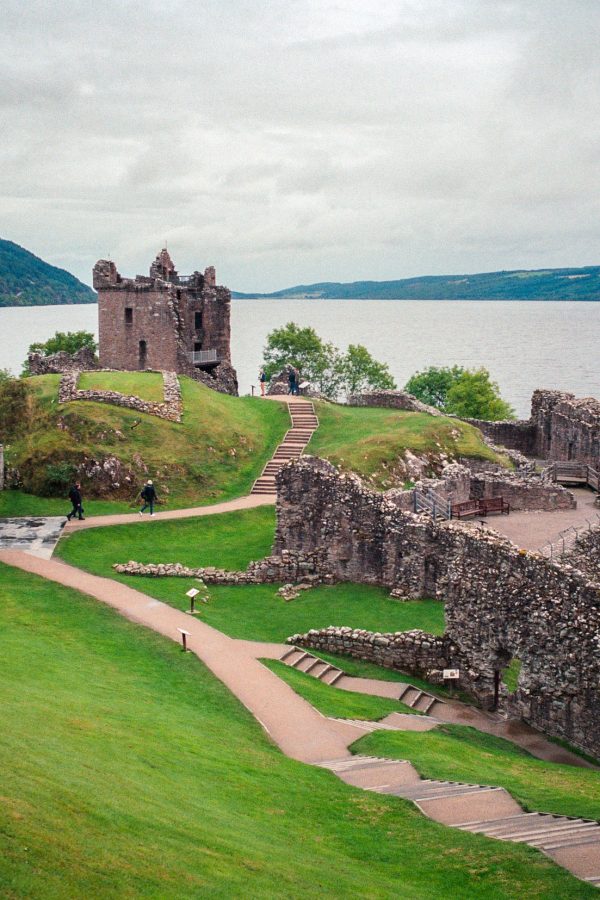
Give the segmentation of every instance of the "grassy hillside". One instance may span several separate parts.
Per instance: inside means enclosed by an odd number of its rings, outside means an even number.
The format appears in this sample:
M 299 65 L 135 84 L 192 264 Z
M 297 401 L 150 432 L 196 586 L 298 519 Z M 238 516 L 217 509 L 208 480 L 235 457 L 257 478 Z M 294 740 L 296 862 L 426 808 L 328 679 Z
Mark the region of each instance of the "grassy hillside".
M 180 378 L 184 407 L 183 423 L 179 424 L 107 404 L 78 401 L 58 407 L 57 398 L 59 376 L 49 375 L 29 379 L 41 404 L 41 411 L 31 430 L 7 449 L 7 463 L 18 468 L 27 494 L 63 497 L 77 466 L 86 460 L 109 461 L 107 475 L 98 479 L 81 478 L 87 514 L 125 509 L 137 503 L 140 487 L 148 476 L 155 481 L 159 498 L 164 506 L 175 508 L 208 503 L 246 494 L 290 424 L 287 410 L 278 404 L 261 402 L 258 398 L 237 398 L 215 392 L 188 378 Z M 83 385 L 127 391 L 151 399 L 159 396 L 160 378 L 154 373 L 94 373 L 84 376 Z M 44 513 L 64 513 L 65 501 L 29 501 L 17 492 L 5 491 L 0 496 L 0 514 Z M 93 496 L 103 499 L 101 504 L 89 503 Z M 116 471 L 110 458 L 118 460 Z
M 371 486 L 380 489 L 401 486 L 408 478 L 403 458 L 406 451 L 431 457 L 433 473 L 443 458 L 452 459 L 469 457 L 507 463 L 484 443 L 480 432 L 472 426 L 455 419 L 431 416 L 427 414 L 377 408 L 348 407 L 319 401 L 315 405 L 320 424 L 307 447 L 307 452 L 327 459 L 342 470 L 356 472 Z
M 593 301 L 600 300 L 600 266 L 537 270 L 517 270 L 486 273 L 432 276 L 426 276 L 390 281 L 360 281 L 348 283 L 324 282 L 307 285 L 299 285 L 268 294 L 244 294 L 233 292 L 233 297 L 308 298 L 461 300 L 580 300 Z
M 183 655 L 177 645 L 131 624 L 87 597 L 3 566 L 0 570 L 0 626 L 4 638 L 0 661 L 0 700 L 4 726 L 0 732 L 0 891 L 5 898 L 121 897 L 394 898 L 436 900 L 450 896 L 476 898 L 592 898 L 596 890 L 576 880 L 534 850 L 451 830 L 425 819 L 408 803 L 347 787 L 326 770 L 299 764 L 281 755 L 250 715 L 191 654 Z
M 190 566 L 216 566 L 231 570 L 244 569 L 251 560 L 261 558 L 269 553 L 273 541 L 275 520 L 273 506 L 182 521 L 160 521 L 75 532 L 60 540 L 56 553 L 65 561 L 99 575 L 112 577 L 183 610 L 190 608 L 185 592 L 194 586 L 194 579 L 118 576 L 112 568 L 113 563 L 133 559 L 140 562 L 178 562 Z M 443 603 L 433 600 L 399 602 L 389 598 L 389 592 L 375 586 L 347 584 L 320 586 L 304 593 L 292 602 L 285 602 L 277 593 L 277 584 L 240 586 L 210 586 L 211 602 L 201 610 L 204 621 L 233 637 L 256 640 L 283 641 L 292 634 L 334 624 L 388 631 L 406 630 L 418 628 L 440 634 L 444 629 Z
M 0 307 L 11 306 L 28 306 L 83 303 L 94 303 L 97 299 L 95 292 L 68 272 L 45 262 L 27 250 L 11 241 L 0 239 Z

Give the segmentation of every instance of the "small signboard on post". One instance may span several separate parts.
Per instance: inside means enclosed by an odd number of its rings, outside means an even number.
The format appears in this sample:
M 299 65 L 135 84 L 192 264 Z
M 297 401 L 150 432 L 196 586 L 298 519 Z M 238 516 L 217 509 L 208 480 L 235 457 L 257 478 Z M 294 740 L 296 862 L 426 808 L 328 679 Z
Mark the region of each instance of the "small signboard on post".
M 197 588 L 192 588 L 186 592 L 186 596 L 190 598 L 190 608 L 189 613 L 192 614 L 196 613 L 195 606 L 195 598 L 200 592 Z
M 458 680 L 460 677 L 460 669 L 443 669 L 443 680 Z

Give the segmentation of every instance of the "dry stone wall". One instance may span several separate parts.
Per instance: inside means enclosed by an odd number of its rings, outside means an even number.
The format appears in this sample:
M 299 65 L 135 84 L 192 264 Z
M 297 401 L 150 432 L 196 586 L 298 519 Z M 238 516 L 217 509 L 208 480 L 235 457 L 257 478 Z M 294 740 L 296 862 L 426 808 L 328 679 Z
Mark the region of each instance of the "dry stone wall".
M 438 409 L 423 403 L 409 393 L 401 390 L 378 390 L 360 394 L 350 395 L 347 402 L 349 406 L 372 407 L 378 407 L 396 409 L 417 412 L 423 412 L 435 416 L 439 416 L 443 415 Z
M 59 403 L 66 403 L 78 400 L 83 400 L 106 403 L 132 409 L 174 422 L 181 422 L 183 409 L 179 383 L 175 372 L 163 372 L 164 392 L 164 398 L 163 402 L 148 401 L 138 397 L 125 395 L 115 391 L 94 389 L 86 390 L 78 390 L 77 385 L 80 374 L 79 370 L 63 375 L 59 388 Z
M 503 537 L 465 523 L 440 522 L 401 511 L 382 495 L 366 490 L 356 476 L 341 475 L 326 461 L 304 458 L 286 465 L 278 474 L 277 527 L 274 551 L 323 552 L 322 565 L 336 580 L 379 584 L 408 597 L 435 597 L 445 602 L 446 636 L 458 649 L 462 686 L 489 707 L 494 703 L 498 674 L 515 657 L 522 663 L 516 694 L 497 698 L 510 710 L 546 732 L 564 738 L 600 757 L 600 585 L 572 566 L 553 564 L 540 555 L 520 550 Z
M 62 374 L 98 369 L 99 365 L 94 353 L 90 348 L 85 347 L 72 354 L 62 351 L 49 356 L 44 356 L 39 353 L 28 354 L 28 365 L 31 375 Z

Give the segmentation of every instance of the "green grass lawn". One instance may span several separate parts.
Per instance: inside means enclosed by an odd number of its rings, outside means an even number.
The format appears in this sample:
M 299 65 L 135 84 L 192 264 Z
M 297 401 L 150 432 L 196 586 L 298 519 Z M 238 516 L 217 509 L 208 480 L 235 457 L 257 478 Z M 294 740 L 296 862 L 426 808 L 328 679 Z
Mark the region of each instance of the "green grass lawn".
M 190 608 L 185 592 L 194 585 L 193 579 L 118 576 L 111 566 L 116 562 L 177 562 L 194 567 L 211 565 L 231 570 L 244 570 L 250 561 L 260 559 L 269 554 L 274 537 L 275 515 L 273 507 L 261 507 L 250 510 L 178 521 L 156 521 L 76 532 L 60 540 L 56 553 L 67 562 L 96 574 L 116 578 L 134 588 L 182 609 Z M 386 590 L 373 586 L 342 583 L 305 591 L 295 600 L 287 602 L 277 595 L 277 585 L 210 586 L 211 603 L 202 607 L 202 619 L 230 636 L 254 640 L 282 641 L 292 634 L 332 625 L 346 625 L 373 630 L 400 631 L 418 628 L 440 634 L 444 631 L 443 605 L 439 601 L 431 600 L 400 602 L 390 599 Z
M 391 699 L 365 694 L 346 691 L 326 684 L 303 672 L 290 667 L 279 661 L 266 659 L 261 661 L 312 705 L 324 715 L 339 718 L 348 718 L 377 721 L 394 712 L 418 715 L 421 714 L 405 704 Z
M 512 743 L 465 726 L 442 725 L 431 731 L 418 734 L 406 732 L 380 732 L 370 735 L 353 745 L 354 752 L 378 755 L 394 758 L 409 758 L 424 778 L 504 786 L 527 811 L 538 811 L 600 820 L 600 771 L 550 763 L 536 759 Z
M 81 373 L 77 387 L 81 390 L 104 390 L 115 391 L 129 396 L 133 395 L 149 401 L 163 402 L 164 396 L 163 374 L 156 372 L 118 371 L 112 372 L 90 371 Z
M 351 788 L 324 770 L 286 759 L 242 706 L 191 654 L 182 654 L 178 646 L 117 616 L 112 610 L 73 591 L 3 566 L 0 575 L 0 706 L 3 718 L 0 733 L 0 893 L 7 898 L 122 897 L 381 898 L 444 900 L 449 897 L 580 899 L 597 893 L 531 849 L 454 831 L 424 818 L 408 803 Z
M 42 411 L 36 426 L 6 448 L 7 463 L 20 469 L 24 491 L 6 491 L 0 502 L 0 515 L 39 514 L 62 514 L 68 481 L 74 469 L 84 458 L 100 460 L 112 455 L 134 471 L 130 481 L 123 480 L 97 503 L 90 498 L 94 492 L 93 482 L 82 478 L 85 509 L 88 515 L 131 510 L 138 504 L 140 487 L 148 476 L 156 483 L 160 503 L 166 509 L 208 504 L 246 494 L 289 427 L 289 414 L 281 404 L 261 402 L 258 398 L 238 398 L 218 393 L 188 378 L 180 377 L 184 408 L 183 423 L 175 423 L 108 404 L 77 401 L 59 407 L 57 402 L 58 376 L 41 376 L 29 379 L 40 401 Z M 88 378 L 144 396 L 152 393 L 160 380 L 158 373 L 90 373 Z M 48 488 L 49 479 L 56 476 L 57 468 L 65 472 L 63 480 Z M 41 502 L 32 498 L 52 494 Z
M 418 413 L 378 408 L 349 407 L 318 401 L 315 406 L 320 423 L 309 444 L 307 452 L 327 459 L 344 471 L 352 471 L 364 478 L 371 486 L 382 489 L 403 484 L 404 476 L 399 472 L 398 461 L 407 449 L 418 454 L 444 454 L 449 458 L 470 457 L 508 464 L 484 443 L 480 432 L 472 426 L 458 420 Z

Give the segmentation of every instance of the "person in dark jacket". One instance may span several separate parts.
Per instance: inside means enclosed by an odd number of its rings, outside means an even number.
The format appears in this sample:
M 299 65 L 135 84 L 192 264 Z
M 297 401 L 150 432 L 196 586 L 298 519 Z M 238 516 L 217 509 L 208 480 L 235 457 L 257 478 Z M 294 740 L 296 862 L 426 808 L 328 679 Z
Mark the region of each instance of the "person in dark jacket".
M 83 513 L 81 487 L 80 483 L 76 482 L 70 489 L 68 497 L 72 504 L 72 511 L 66 516 L 69 521 L 76 516 L 81 520 L 84 519 Z
M 141 491 L 141 496 L 144 501 L 144 503 L 139 513 L 140 517 L 146 509 L 150 506 L 150 515 L 154 517 L 153 507 L 157 499 L 157 495 L 152 480 L 148 480 Z
M 296 386 L 296 378 L 297 376 L 296 369 L 291 365 L 288 374 L 288 379 L 289 385 L 288 394 L 295 395 L 297 391 Z

